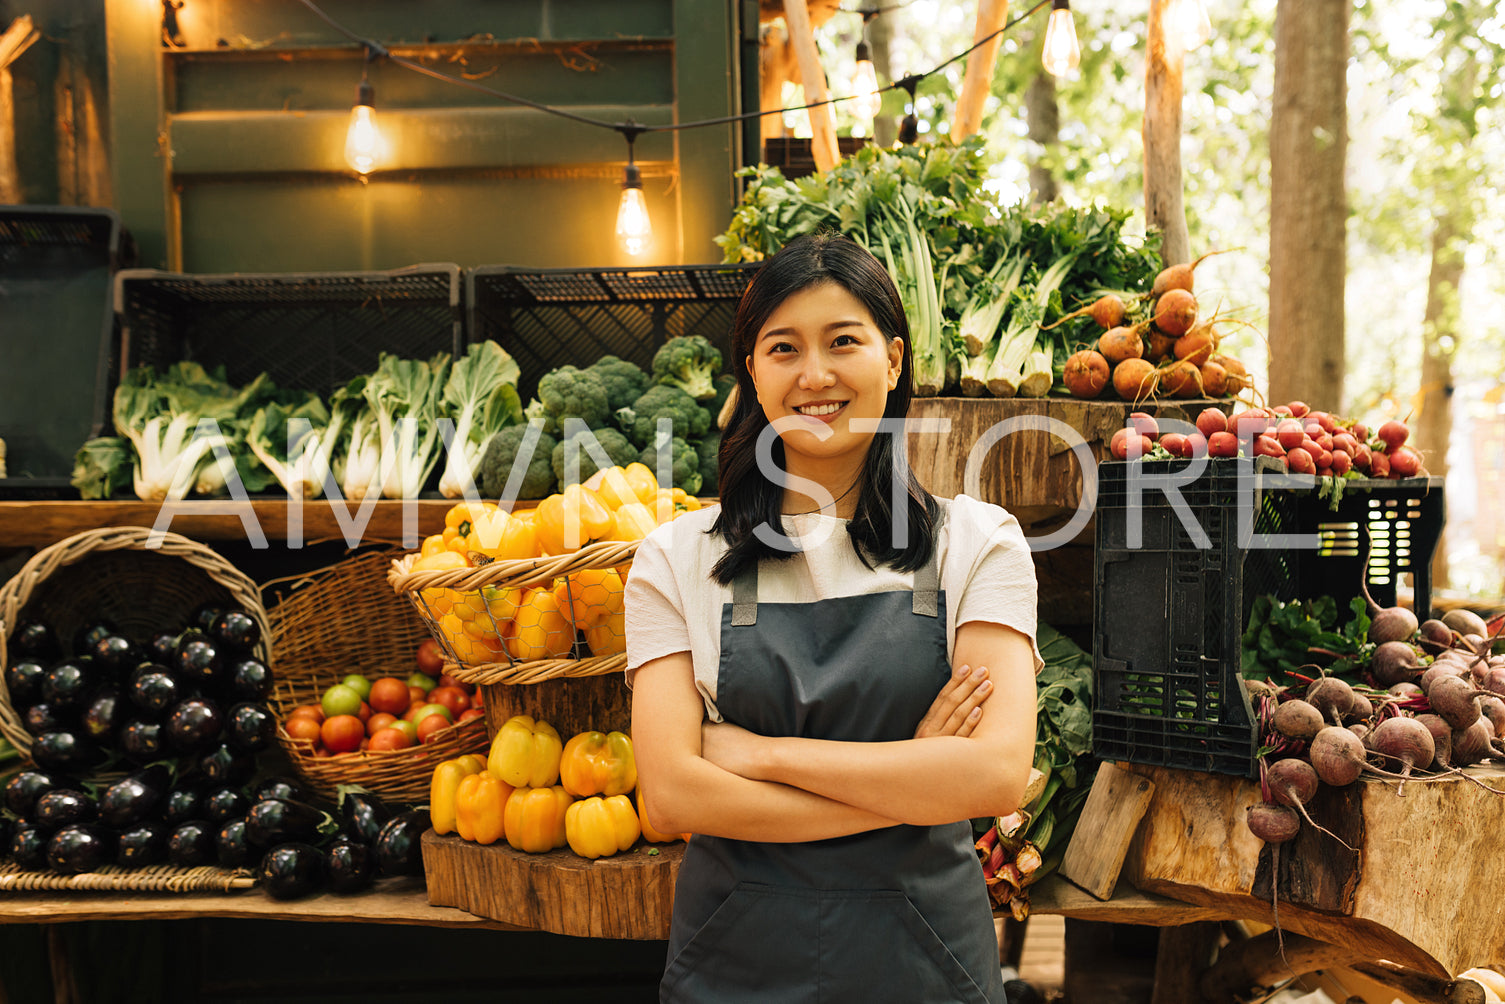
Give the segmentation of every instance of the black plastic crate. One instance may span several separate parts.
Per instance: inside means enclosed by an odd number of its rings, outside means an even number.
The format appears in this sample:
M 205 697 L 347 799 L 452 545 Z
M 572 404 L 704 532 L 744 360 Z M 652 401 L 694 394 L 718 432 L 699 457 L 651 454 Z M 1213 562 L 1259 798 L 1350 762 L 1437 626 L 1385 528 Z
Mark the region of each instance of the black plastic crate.
M 265 371 L 277 386 L 329 394 L 356 376 L 374 372 L 382 351 L 408 358 L 428 358 L 442 351 L 458 356 L 464 349 L 460 267 L 452 263 L 416 265 L 388 271 L 242 274 L 188 274 L 146 270 L 124 270 L 116 276 L 115 309 L 120 322 L 121 352 L 116 375 L 147 363 L 161 369 L 179 360 L 195 361 L 210 369 L 223 364 L 228 382 L 239 387 Z
M 703 335 L 722 352 L 724 362 L 730 359 L 730 335 L 737 304 L 758 264 L 669 266 L 647 268 L 527 269 L 505 266 L 482 266 L 466 272 L 470 339 L 494 339 L 514 357 L 520 368 L 519 392 L 525 402 L 534 395 L 539 377 L 565 363 L 585 367 L 609 353 L 649 369 L 655 350 L 672 336 Z
M 1093 650 L 1095 676 L 1094 754 L 1103 759 L 1253 777 L 1257 737 L 1250 704 L 1241 684 L 1241 640 L 1253 602 L 1263 593 L 1287 600 L 1333 596 L 1342 612 L 1359 592 L 1362 573 L 1376 602 L 1392 606 L 1401 574 L 1413 575 L 1415 613 L 1423 620 L 1430 614 L 1430 564 L 1446 518 L 1442 478 L 1348 481 L 1335 510 L 1312 476 L 1286 474 L 1277 460 L 1212 459 L 1195 482 L 1178 486 L 1180 505 L 1164 490 L 1165 482 L 1140 481 L 1143 492 L 1135 505 L 1131 475 L 1160 478 L 1190 469 L 1181 461 L 1108 462 L 1098 467 Z M 1292 535 L 1308 539 L 1273 547 L 1258 547 L 1250 534 Z M 1143 536 L 1130 539 L 1136 521 Z
M 75 494 L 69 485 L 74 453 L 86 439 L 98 434 L 107 417 L 99 388 L 108 385 L 113 322 L 111 281 L 121 255 L 122 233 L 117 214 L 107 209 L 42 206 L 0 206 L 0 438 L 7 442 L 6 477 L 0 479 L 0 498 L 47 498 Z

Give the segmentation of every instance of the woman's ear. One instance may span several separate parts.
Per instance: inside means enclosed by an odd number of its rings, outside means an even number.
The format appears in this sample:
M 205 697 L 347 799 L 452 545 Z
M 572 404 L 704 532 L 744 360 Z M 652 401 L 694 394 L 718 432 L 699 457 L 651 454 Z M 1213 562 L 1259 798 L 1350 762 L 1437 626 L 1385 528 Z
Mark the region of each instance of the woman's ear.
M 902 371 L 902 364 L 905 347 L 903 340 L 897 337 L 890 340 L 887 346 L 889 362 L 888 385 L 888 390 L 892 391 L 896 388 Z

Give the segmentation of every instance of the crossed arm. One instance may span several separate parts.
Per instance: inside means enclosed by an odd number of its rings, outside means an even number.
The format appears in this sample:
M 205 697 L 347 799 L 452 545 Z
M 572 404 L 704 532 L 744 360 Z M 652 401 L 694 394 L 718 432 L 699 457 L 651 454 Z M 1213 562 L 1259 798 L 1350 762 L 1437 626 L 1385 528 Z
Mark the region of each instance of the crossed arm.
M 824 839 L 902 823 L 930 825 L 1014 811 L 1025 786 L 1032 757 L 1036 703 L 1032 651 L 1028 639 L 1017 630 L 986 622 L 968 622 L 957 629 L 952 660 L 958 666 L 911 740 L 877 743 L 760 736 L 728 723 L 706 724 L 689 654 L 677 653 L 640 666 L 634 683 L 633 734 L 646 811 L 652 824 L 663 832 L 692 832 L 746 840 L 788 842 Z

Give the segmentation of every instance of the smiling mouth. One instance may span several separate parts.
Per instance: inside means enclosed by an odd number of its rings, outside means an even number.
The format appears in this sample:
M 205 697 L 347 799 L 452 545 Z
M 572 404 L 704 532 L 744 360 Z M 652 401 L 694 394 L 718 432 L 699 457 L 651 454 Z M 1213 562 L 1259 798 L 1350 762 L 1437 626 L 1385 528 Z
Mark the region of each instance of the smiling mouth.
M 812 417 L 826 417 L 834 414 L 844 408 L 847 402 L 827 402 L 795 407 L 794 410 L 800 414 Z

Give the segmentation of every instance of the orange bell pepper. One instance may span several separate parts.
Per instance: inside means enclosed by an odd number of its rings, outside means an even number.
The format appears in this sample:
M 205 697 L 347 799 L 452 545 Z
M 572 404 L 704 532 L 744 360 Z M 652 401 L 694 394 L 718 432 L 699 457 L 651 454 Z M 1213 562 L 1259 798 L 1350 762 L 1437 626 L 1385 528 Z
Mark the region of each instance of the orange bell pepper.
M 624 793 L 605 798 L 593 797 L 572 803 L 566 811 L 566 834 L 569 845 L 576 854 L 589 859 L 610 856 L 630 848 L 640 834 L 640 823 L 632 803 Z
M 593 656 L 619 655 L 626 652 L 625 635 L 625 619 L 621 610 L 610 614 L 585 631 L 587 646 Z
M 624 588 L 615 570 L 610 568 L 589 568 L 556 579 L 553 591 L 561 612 L 572 619 L 575 627 L 588 630 L 611 612 L 614 597 L 619 597 Z
M 466 777 L 487 769 L 485 759 L 478 754 L 468 754 L 463 756 L 441 762 L 435 769 L 431 778 L 430 795 L 430 808 L 431 824 L 437 834 L 443 835 L 454 831 L 456 823 L 456 796 L 459 785 Z
M 542 587 L 528 590 L 514 617 L 503 632 L 507 650 L 514 659 L 521 661 L 568 657 L 573 650 L 575 635 L 574 625 L 561 609 L 552 589 Z
M 505 835 L 505 806 L 514 789 L 485 770 L 464 777 L 457 788 L 455 800 L 456 818 L 455 827 L 461 838 L 485 845 L 494 843 Z
M 665 834 L 658 831 L 650 825 L 644 806 L 641 786 L 635 793 L 636 806 L 639 818 L 641 833 L 644 839 L 654 843 L 661 843 L 672 842 L 676 840 L 688 840 L 689 834 Z
M 441 634 L 456 658 L 465 665 L 476 666 L 492 662 L 505 661 L 507 650 L 504 640 L 491 632 L 489 624 L 476 621 L 462 621 L 458 615 L 452 612 L 441 617 L 438 623 Z
M 616 731 L 607 734 L 593 731 L 578 734 L 570 739 L 562 751 L 560 763 L 560 779 L 566 790 L 579 797 L 598 795 L 612 796 L 626 794 L 637 785 L 637 773 L 631 740 L 626 734 Z
M 517 788 L 507 803 L 505 814 L 506 839 L 514 849 L 530 853 L 544 853 L 567 845 L 566 812 L 574 800 L 562 786 L 556 785 L 551 787 Z
M 591 489 L 575 484 L 541 501 L 536 508 L 535 524 L 539 546 L 548 554 L 561 554 L 573 552 L 591 541 L 610 538 L 615 522 L 612 512 Z
M 621 541 L 635 541 L 643 539 L 659 525 L 652 510 L 643 503 L 635 501 L 624 505 L 616 510 L 616 519 L 613 539 Z
M 496 560 L 520 560 L 534 557 L 537 548 L 536 531 L 531 521 L 521 520 L 500 509 L 495 509 L 473 519 L 470 524 L 470 533 L 465 537 L 468 550 Z
M 559 735 L 551 725 L 524 715 L 516 715 L 506 721 L 497 731 L 492 741 L 487 766 L 488 771 L 501 780 L 515 787 L 548 788 L 559 781 L 559 765 L 562 747 Z

